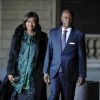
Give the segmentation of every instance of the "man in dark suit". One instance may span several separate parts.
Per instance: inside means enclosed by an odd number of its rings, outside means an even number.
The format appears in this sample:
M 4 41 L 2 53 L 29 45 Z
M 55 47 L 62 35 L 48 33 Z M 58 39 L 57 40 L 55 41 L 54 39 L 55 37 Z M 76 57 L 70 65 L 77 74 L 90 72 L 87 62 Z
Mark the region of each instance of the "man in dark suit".
M 48 44 L 45 59 L 43 71 L 44 75 L 44 80 L 46 84 L 50 84 L 51 90 L 51 94 L 49 98 L 49 100 L 58 100 L 59 96 L 60 91 L 62 95 L 62 100 L 74 100 L 74 95 L 76 83 L 77 81 L 79 85 L 82 85 L 84 83 L 86 75 L 86 56 L 85 39 L 85 34 L 83 33 L 79 30 L 72 26 L 73 18 L 74 16 L 72 11 L 68 9 L 67 9 L 63 11 L 61 17 L 62 26 L 59 28 L 55 28 L 50 31 Z

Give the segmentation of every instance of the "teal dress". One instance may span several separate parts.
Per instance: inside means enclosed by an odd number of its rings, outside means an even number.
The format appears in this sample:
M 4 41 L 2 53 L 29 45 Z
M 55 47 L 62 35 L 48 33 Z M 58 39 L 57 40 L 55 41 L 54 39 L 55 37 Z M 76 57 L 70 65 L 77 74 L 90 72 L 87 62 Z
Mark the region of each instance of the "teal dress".
M 19 93 L 21 93 L 22 90 L 25 89 L 27 90 L 29 94 L 31 94 L 35 92 L 36 86 L 35 87 L 36 82 L 35 77 L 37 76 L 31 77 L 31 74 L 34 72 L 32 72 L 34 69 L 36 65 L 37 54 L 38 48 L 37 37 L 35 36 L 29 35 L 28 33 L 24 32 L 24 34 L 22 38 L 20 50 L 18 60 L 18 65 L 17 70 L 20 74 L 20 78 L 19 78 L 18 82 L 14 82 L 12 85 L 14 86 L 16 91 Z

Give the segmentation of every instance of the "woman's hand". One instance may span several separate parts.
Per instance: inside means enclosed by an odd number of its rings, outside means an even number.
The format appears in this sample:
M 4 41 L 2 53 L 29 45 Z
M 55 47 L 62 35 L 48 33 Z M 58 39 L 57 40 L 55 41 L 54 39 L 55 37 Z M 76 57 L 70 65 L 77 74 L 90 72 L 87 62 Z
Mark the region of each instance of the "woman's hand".
M 14 78 L 13 75 L 8 75 L 8 78 L 11 83 L 14 82 Z

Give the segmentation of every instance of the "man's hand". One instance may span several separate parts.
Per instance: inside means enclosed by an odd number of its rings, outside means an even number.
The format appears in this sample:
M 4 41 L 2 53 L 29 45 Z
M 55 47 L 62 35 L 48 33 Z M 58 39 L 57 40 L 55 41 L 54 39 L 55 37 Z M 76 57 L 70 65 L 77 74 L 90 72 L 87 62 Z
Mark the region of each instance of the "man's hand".
M 50 79 L 48 74 L 46 73 L 44 73 L 44 77 L 42 78 L 44 78 L 44 82 L 48 85 L 50 84 Z
M 84 84 L 85 80 L 85 78 L 79 77 L 77 83 L 80 85 Z
M 14 78 L 13 75 L 8 75 L 8 78 L 11 83 L 14 82 Z

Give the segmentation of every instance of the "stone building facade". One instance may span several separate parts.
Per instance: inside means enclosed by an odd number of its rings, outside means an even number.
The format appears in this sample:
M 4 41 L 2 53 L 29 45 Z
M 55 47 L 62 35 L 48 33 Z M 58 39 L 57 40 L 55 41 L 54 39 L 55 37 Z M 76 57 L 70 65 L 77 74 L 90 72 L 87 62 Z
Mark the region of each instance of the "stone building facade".
M 78 3 L 76 4 L 81 4 L 83 3 L 81 2 L 85 0 L 50 0 L 0 0 L 0 36 L 0 78 L 6 73 L 6 69 L 8 57 L 10 47 L 12 36 L 16 27 L 22 22 L 23 18 L 23 17 L 26 13 L 30 11 L 34 11 L 38 14 L 40 19 L 40 23 L 44 32 L 49 33 L 49 31 L 50 29 L 55 27 L 59 25 L 60 23 L 60 19 L 61 7 L 65 6 L 66 1 L 68 5 L 66 6 L 71 7 L 71 3 L 72 5 Z M 87 76 L 88 74 L 88 79 L 91 80 L 100 81 L 99 72 L 100 74 L 100 34 L 92 33 L 92 35 L 90 34 L 86 35 L 86 40 L 87 54 L 87 58 L 88 66 L 87 64 L 88 69 Z M 85 21 L 89 22 L 90 20 L 81 20 L 84 24 L 84 21 Z M 79 8 L 75 9 L 73 8 L 76 12 L 77 13 L 78 9 Z M 76 14 L 75 18 L 76 17 L 78 17 L 80 15 Z M 62 5 L 61 1 L 64 1 Z M 77 22 L 80 22 L 80 20 L 77 20 Z M 76 24 L 79 25 L 80 25 L 80 23 Z M 70 6 L 68 6 L 69 4 Z M 87 31 L 86 33 L 88 33 Z M 83 27 L 84 29 L 84 26 Z M 92 76 L 94 77 L 91 77 Z

